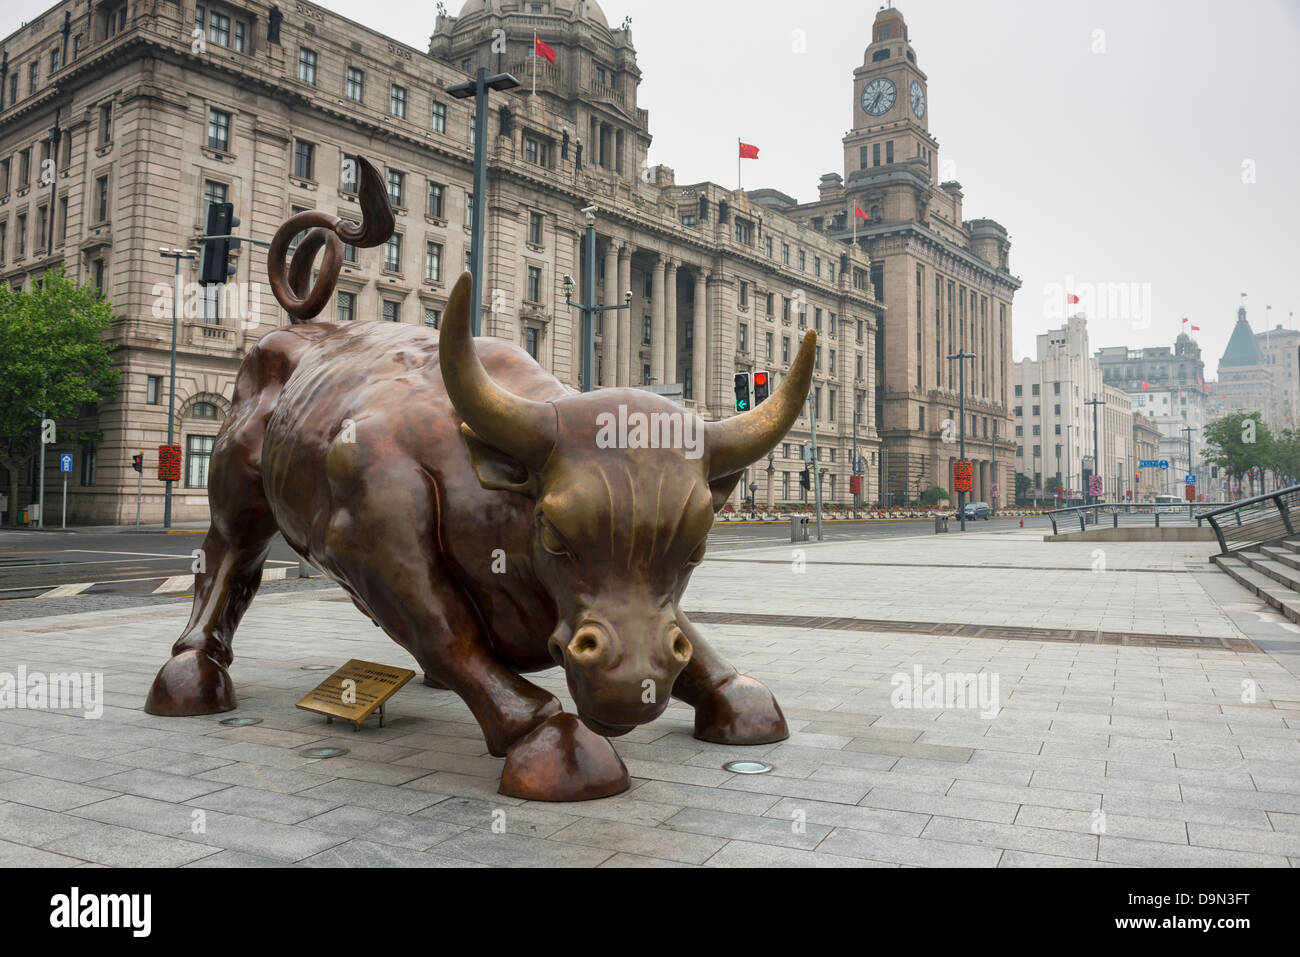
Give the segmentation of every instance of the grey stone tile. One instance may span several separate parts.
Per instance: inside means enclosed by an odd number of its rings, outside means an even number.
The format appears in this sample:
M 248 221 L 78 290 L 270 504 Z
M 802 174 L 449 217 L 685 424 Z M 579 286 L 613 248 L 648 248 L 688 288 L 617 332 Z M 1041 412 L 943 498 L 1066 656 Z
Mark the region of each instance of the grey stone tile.
M 25 805 L 4 802 L 0 804 L 0 839 L 28 846 L 41 846 L 53 840 L 75 834 L 90 827 L 90 823 L 79 818 Z
M 922 833 L 922 838 L 972 844 L 1006 850 L 1018 850 L 1095 861 L 1097 849 L 1097 836 L 1090 834 L 1079 834 L 1050 829 L 940 817 L 933 817 Z
M 228 850 L 222 850 L 217 853 L 182 866 L 188 868 L 285 868 L 285 863 L 241 852 Z
M 80 859 L 43 850 L 29 846 L 0 840 L 0 868 L 41 868 L 74 867 L 82 863 Z
M 53 811 L 63 811 L 116 796 L 117 791 L 84 785 L 32 775 L 28 775 L 21 778 L 0 783 L 0 800 L 42 808 Z
M 808 823 L 805 816 L 785 821 L 774 818 L 690 808 L 681 810 L 664 822 L 663 827 L 723 838 L 814 850 L 820 841 L 831 831 L 830 827 Z
M 467 829 L 465 825 L 453 824 L 425 817 L 420 818 L 409 815 L 393 814 L 355 806 L 342 806 L 302 822 L 302 826 L 348 836 L 363 836 L 369 842 L 421 850 L 425 850 Z
M 194 776 L 232 764 L 229 760 L 201 754 L 189 754 L 162 748 L 143 748 L 114 756 L 115 763 L 133 768 L 151 769 L 186 776 Z
M 629 797 L 654 804 L 676 807 L 689 807 L 743 814 L 761 814 L 781 799 L 776 795 L 761 793 L 750 793 L 695 785 L 658 781 L 646 781 L 638 784 L 634 782 L 634 789 L 627 793 Z
M 218 852 L 221 848 L 207 844 L 167 837 L 127 828 L 87 821 L 81 821 L 82 830 L 44 843 L 41 849 L 113 867 L 179 867 Z
M 1047 787 L 1020 787 L 976 781 L 958 780 L 946 794 L 953 798 L 974 798 L 1011 804 L 1031 804 L 1088 811 L 1101 807 L 1101 792 L 1088 793 L 1080 791 L 1056 789 Z
M 1190 845 L 1281 856 L 1300 856 L 1300 833 L 1283 831 L 1267 831 L 1257 828 L 1237 828 L 1197 823 L 1189 823 L 1188 828 Z
M 300 862 L 302 866 L 336 868 L 396 867 L 405 868 L 417 868 L 432 867 L 445 868 L 478 867 L 483 865 L 458 859 L 449 858 L 408 848 L 361 840 L 352 840 L 321 852 Z
M 1108 834 L 1113 836 L 1162 841 L 1178 844 L 1187 844 L 1187 825 L 1182 821 L 1121 815 L 1105 812 L 1103 817 L 1096 817 L 1093 812 L 1055 807 L 1023 805 L 1014 824 L 1028 827 L 1049 828 L 1087 834 Z
M 172 802 L 180 802 L 224 788 L 223 784 L 146 769 L 135 769 L 101 778 L 93 779 L 90 783 L 99 788 Z
M 195 775 L 198 779 L 232 785 L 238 785 L 281 793 L 295 793 L 335 780 L 334 776 L 305 770 L 289 770 L 253 764 L 234 763 Z M 328 766 L 327 762 L 317 762 L 323 772 Z
M 613 852 L 609 849 L 533 838 L 518 834 L 495 834 L 481 829 L 471 829 L 437 845 L 437 854 L 495 866 L 518 867 L 595 867 L 611 857 Z
M 855 857 L 847 857 L 820 851 L 811 851 L 769 844 L 732 840 L 706 861 L 705 866 L 729 868 L 748 867 L 775 868 L 828 868 L 899 867 L 895 863 L 876 861 Z
M 340 805 L 344 804 L 372 808 L 377 810 L 408 814 L 436 803 L 446 796 L 423 791 L 361 781 L 339 779 L 311 788 L 296 792 L 296 796 Z
M 28 773 L 75 783 L 79 783 L 117 773 L 129 769 L 126 765 L 50 752 L 33 751 L 30 758 L 11 757 L 4 766 L 14 770 L 5 772 L 15 778 L 21 773 Z
M 580 818 L 576 815 L 552 810 L 551 804 L 531 803 L 504 803 L 469 797 L 449 797 L 408 816 L 416 820 L 426 819 L 467 828 L 479 828 L 520 835 L 543 839 Z
M 673 861 L 632 854 L 620 853 L 614 855 L 598 866 L 600 868 L 694 868 L 701 866 L 678 861 Z
M 943 796 L 882 788 L 873 788 L 857 803 L 870 807 L 992 822 L 1009 823 L 1014 820 L 1019 804 L 970 798 Z
M 970 844 L 838 827 L 820 844 L 817 852 L 882 862 L 919 866 L 948 867 L 996 867 L 1001 854 L 999 849 L 980 847 Z
M 1195 846 L 1180 846 L 1165 842 L 1147 841 L 1121 837 L 1101 836 L 1097 860 L 1148 867 L 1221 868 L 1250 867 L 1289 867 L 1287 857 L 1224 850 Z
M 797 813 L 808 821 L 823 825 L 897 834 L 914 837 L 919 836 L 930 819 L 930 814 L 904 811 L 884 810 L 876 808 L 787 798 L 765 812 L 764 816 L 792 823 Z
M 282 794 L 261 789 L 233 786 L 223 790 L 191 799 L 185 803 L 189 806 L 241 815 L 284 824 L 294 824 L 327 812 L 344 802 Z
M 998 866 L 1002 868 L 1106 868 L 1129 867 L 1130 865 L 1108 862 L 1084 860 L 1076 858 L 1060 857 L 1016 850 L 1007 850 L 1003 854 Z
M 1183 785 L 1182 790 L 1184 800 L 1188 802 L 1219 805 L 1242 808 L 1255 808 L 1267 811 L 1280 811 L 1288 813 L 1300 813 L 1300 794 L 1280 792 L 1251 791 Z
M 584 845 L 690 863 L 702 863 L 725 844 L 725 840 L 709 836 L 669 830 L 663 827 L 653 828 L 620 822 L 588 818 L 580 820 L 553 834 L 551 840 Z

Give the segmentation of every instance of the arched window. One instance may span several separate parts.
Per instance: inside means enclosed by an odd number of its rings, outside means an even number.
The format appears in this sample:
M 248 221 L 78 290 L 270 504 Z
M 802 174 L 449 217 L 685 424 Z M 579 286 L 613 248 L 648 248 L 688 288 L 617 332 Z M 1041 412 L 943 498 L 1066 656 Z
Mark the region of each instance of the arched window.
M 199 419 L 217 419 L 217 409 L 214 404 L 207 402 L 196 402 L 192 408 L 191 413 L 191 417 Z

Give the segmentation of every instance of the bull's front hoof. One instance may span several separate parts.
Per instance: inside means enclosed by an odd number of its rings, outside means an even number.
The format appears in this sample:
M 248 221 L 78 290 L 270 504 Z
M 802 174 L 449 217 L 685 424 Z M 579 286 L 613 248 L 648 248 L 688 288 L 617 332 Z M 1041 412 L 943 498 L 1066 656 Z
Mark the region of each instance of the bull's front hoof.
M 754 678 L 737 674 L 727 680 L 695 708 L 695 737 L 706 742 L 733 745 L 756 745 L 776 742 L 789 738 L 789 730 L 781 710 L 770 690 Z
M 590 731 L 574 714 L 560 713 L 549 718 L 514 744 L 508 752 L 498 792 L 512 797 L 544 801 L 575 801 L 607 797 L 627 790 L 631 784 L 626 768 L 607 738 Z
M 146 699 L 144 710 L 148 713 L 163 716 L 189 716 L 220 713 L 232 710 L 237 706 L 234 687 L 226 668 L 207 655 L 195 650 L 186 650 L 172 657 L 162 668 L 156 677 Z

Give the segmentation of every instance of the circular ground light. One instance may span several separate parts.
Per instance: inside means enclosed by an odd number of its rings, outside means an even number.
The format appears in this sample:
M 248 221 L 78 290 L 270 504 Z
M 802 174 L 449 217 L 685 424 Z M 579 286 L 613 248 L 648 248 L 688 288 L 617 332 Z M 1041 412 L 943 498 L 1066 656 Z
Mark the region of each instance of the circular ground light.
M 263 719 L 247 717 L 231 717 L 233 718 L 222 719 L 219 723 L 225 726 L 234 727 L 239 727 L 255 725 L 262 723 Z
M 760 774 L 767 773 L 773 770 L 773 766 L 764 762 L 752 760 L 741 760 L 729 762 L 723 765 L 723 769 L 734 773 L 745 774 Z
M 325 665 L 305 665 L 299 670 L 310 671 L 324 671 L 331 670 L 331 666 Z
M 321 759 L 333 758 L 347 754 L 349 750 L 335 747 L 319 747 L 317 748 L 310 748 L 299 752 L 303 757 Z

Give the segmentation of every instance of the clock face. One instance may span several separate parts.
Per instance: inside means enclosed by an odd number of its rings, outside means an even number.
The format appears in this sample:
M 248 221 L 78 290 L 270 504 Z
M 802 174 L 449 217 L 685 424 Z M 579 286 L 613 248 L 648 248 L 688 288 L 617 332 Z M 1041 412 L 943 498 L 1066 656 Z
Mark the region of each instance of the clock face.
M 870 115 L 877 116 L 882 115 L 892 108 L 896 100 L 897 90 L 893 81 L 887 78 L 880 77 L 873 80 L 864 88 L 861 97 L 861 105 L 863 110 Z
M 924 118 L 926 107 L 925 95 L 919 81 L 913 80 L 910 87 L 910 103 L 915 116 L 919 119 Z

